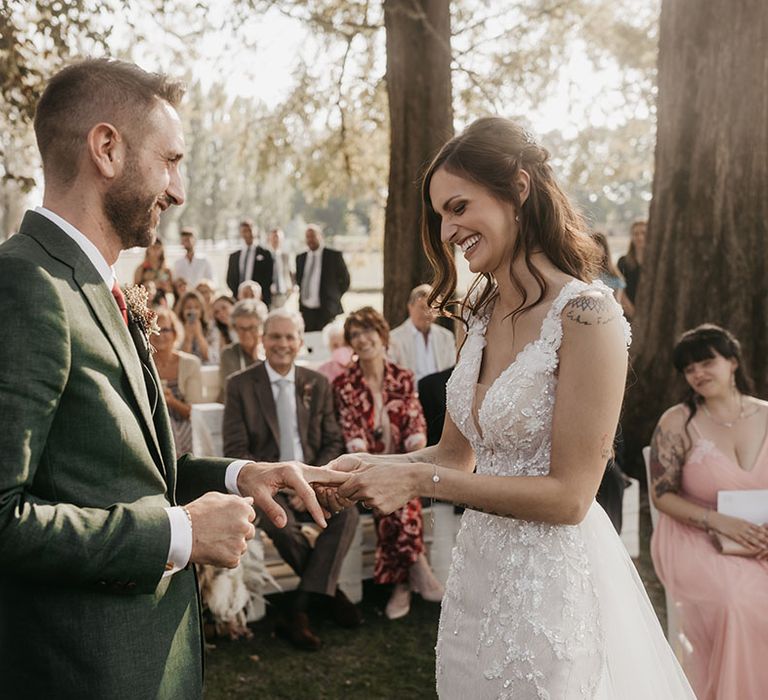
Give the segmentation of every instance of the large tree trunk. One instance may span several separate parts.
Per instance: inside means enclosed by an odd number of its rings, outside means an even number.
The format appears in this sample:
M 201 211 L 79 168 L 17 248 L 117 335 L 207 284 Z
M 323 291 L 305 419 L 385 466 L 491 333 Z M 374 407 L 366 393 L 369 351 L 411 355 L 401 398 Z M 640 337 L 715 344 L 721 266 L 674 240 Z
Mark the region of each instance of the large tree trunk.
M 663 0 L 660 24 L 658 131 L 648 247 L 639 289 L 632 356 L 636 384 L 628 390 L 624 424 L 628 458 L 635 474 L 644 474 L 638 452 L 649 440 L 654 425 L 662 411 L 679 400 L 684 386 L 671 365 L 671 349 L 679 333 L 706 321 L 731 329 L 742 342 L 746 367 L 756 379 L 758 393 L 764 394 L 768 385 L 768 278 L 766 274 L 768 205 L 768 67 L 764 52 L 768 42 L 768 4 L 763 0 L 710 0 Z
M 450 62 L 450 0 L 384 0 L 387 61 L 387 83 L 391 131 L 389 188 L 386 211 L 384 249 L 384 314 L 392 325 L 400 323 L 407 314 L 406 303 L 411 288 L 432 278 L 419 233 L 420 209 L 419 178 L 423 170 L 439 148 L 453 133 Z

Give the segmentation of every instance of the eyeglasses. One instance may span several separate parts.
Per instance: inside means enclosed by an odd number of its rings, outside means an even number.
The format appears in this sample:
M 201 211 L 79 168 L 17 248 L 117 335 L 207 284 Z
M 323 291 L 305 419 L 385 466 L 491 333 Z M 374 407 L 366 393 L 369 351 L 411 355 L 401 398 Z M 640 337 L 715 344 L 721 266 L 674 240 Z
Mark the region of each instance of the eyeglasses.
M 260 331 L 260 327 L 255 325 L 245 326 L 241 326 L 235 325 L 234 327 L 235 331 L 239 334 L 252 333 L 257 333 Z

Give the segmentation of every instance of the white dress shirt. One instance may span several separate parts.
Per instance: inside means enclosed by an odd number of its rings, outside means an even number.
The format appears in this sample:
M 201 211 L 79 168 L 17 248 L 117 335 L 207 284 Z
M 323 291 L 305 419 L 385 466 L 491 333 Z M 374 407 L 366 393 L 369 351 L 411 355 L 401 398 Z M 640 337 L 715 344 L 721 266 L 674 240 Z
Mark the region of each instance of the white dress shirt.
M 186 254 L 174 263 L 174 276 L 184 278 L 190 287 L 195 287 L 201 279 L 209 279 L 215 282 L 211 264 L 207 258 L 203 256 L 194 255 L 191 262 Z
M 171 527 L 171 534 L 168 558 L 169 568 L 164 572 L 163 577 L 171 575 L 184 568 L 188 564 L 192 549 L 192 527 L 182 506 L 165 507 Z M 114 272 L 96 246 L 74 226 L 53 212 L 43 207 L 37 207 L 35 211 L 53 222 L 79 246 L 97 270 L 111 294 L 112 287 L 117 280 Z M 230 492 L 239 494 L 237 487 L 237 476 L 248 460 L 235 460 L 228 466 L 225 476 L 225 486 Z M 115 304 L 115 313 L 119 315 L 119 310 Z
M 279 425 L 279 429 L 281 433 L 287 430 L 291 432 L 294 449 L 294 456 L 295 460 L 302 462 L 304 458 L 303 448 L 302 448 L 298 424 L 296 401 L 295 378 L 296 369 L 293 365 L 287 375 L 282 375 L 272 368 L 267 360 L 264 364 L 270 382 L 273 398 L 277 406 L 279 390 L 278 380 L 287 380 L 289 383 L 289 401 L 293 418 L 292 425 L 288 426 Z
M 323 246 L 319 246 L 317 250 L 308 250 L 305 262 L 301 287 L 301 303 L 304 307 L 315 309 L 320 308 L 321 304 L 320 293 L 320 286 Z
M 413 339 L 415 350 L 415 365 L 412 369 L 414 372 L 417 383 L 423 377 L 438 371 L 432 339 L 433 339 L 432 326 L 425 342 L 424 335 L 409 318 L 406 322 L 410 327 Z

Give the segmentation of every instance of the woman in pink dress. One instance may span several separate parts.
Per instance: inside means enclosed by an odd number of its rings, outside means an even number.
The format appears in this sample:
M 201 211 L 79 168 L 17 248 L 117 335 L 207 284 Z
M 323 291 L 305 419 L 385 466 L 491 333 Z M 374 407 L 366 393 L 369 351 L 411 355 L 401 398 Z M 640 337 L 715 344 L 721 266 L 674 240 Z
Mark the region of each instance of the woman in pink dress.
M 655 569 L 679 610 L 684 669 L 699 700 L 758 700 L 766 697 L 768 687 L 768 528 L 716 512 L 718 490 L 768 489 L 768 404 L 750 395 L 751 383 L 744 370 L 738 342 L 729 332 L 708 323 L 683 334 L 674 351 L 674 363 L 690 388 L 684 401 L 666 411 L 654 431 L 651 448 L 651 496 L 661 515 L 650 546 Z M 747 547 L 748 556 L 723 555 L 714 543 L 716 533 Z

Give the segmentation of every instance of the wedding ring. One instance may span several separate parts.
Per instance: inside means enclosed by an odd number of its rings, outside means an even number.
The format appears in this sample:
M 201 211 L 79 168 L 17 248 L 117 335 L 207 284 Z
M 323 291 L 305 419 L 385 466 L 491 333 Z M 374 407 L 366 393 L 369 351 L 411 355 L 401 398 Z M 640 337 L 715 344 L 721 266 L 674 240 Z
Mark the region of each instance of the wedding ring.
M 371 506 L 365 501 L 364 500 L 361 502 L 363 507 L 364 508 L 368 510 L 371 510 Z

